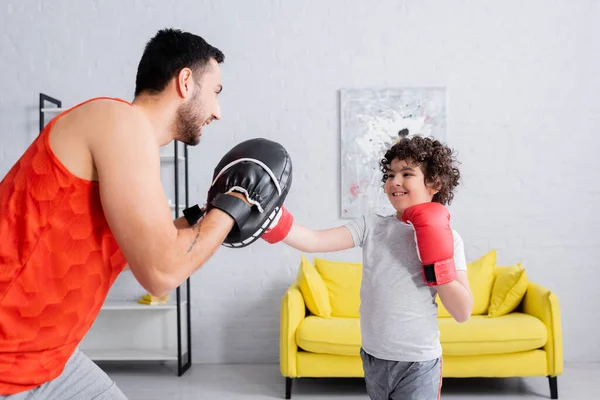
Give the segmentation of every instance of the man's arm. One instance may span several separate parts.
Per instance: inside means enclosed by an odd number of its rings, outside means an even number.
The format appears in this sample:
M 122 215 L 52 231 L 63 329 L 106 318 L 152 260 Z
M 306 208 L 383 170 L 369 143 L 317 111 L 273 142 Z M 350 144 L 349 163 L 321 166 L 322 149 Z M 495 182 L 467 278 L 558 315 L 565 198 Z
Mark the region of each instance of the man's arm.
M 218 209 L 213 209 L 203 217 L 202 223 L 189 228 L 178 229 L 173 222 L 169 205 L 160 178 L 160 148 L 152 132 L 152 127 L 140 112 L 127 105 L 113 105 L 99 118 L 90 117 L 90 132 L 88 142 L 98 176 L 102 204 L 107 221 L 125 257 L 132 272 L 140 284 L 153 295 L 160 296 L 174 289 L 208 260 L 220 246 L 235 222 L 229 215 Z
M 174 225 L 177 229 L 185 229 L 190 228 L 190 226 L 186 218 L 184 217 L 180 217 L 173 221 Z M 126 264 L 122 270 L 122 272 L 130 270 L 129 264 Z

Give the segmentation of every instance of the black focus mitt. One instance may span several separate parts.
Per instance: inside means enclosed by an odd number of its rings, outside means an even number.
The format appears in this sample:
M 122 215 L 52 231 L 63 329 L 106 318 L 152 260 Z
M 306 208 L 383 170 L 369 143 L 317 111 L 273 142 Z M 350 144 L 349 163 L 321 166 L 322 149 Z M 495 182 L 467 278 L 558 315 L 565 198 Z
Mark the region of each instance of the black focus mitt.
M 224 241 L 223 246 L 238 248 L 248 246 L 261 237 L 279 212 L 292 184 L 292 162 L 287 150 L 279 143 L 263 138 L 255 138 L 243 142 L 233 147 L 230 151 L 226 153 L 214 169 L 213 180 L 208 193 L 206 209 L 208 213 L 213 208 L 218 208 L 227 213 L 235 220 L 234 226 Z M 226 193 L 236 191 L 244 194 L 249 205 L 241 199 Z

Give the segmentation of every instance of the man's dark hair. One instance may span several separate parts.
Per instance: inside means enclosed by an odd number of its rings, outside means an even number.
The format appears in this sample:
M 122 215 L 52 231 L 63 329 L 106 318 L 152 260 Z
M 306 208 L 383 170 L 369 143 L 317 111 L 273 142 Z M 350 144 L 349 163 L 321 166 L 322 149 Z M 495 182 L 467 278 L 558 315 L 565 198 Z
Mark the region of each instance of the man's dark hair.
M 454 151 L 436 139 L 429 137 L 417 136 L 409 137 L 405 135 L 400 135 L 401 137 L 391 148 L 387 150 L 384 156 L 380 161 L 380 168 L 383 173 L 382 181 L 384 185 L 387 179 L 390 165 L 394 159 L 404 160 L 410 162 L 411 166 L 419 166 L 424 175 L 425 183 L 440 191 L 433 196 L 432 201 L 444 204 L 450 204 L 454 196 L 454 189 L 458 186 L 461 175 L 456 162 Z
M 210 60 L 215 59 L 220 65 L 224 60 L 224 55 L 222 51 L 206 42 L 203 38 L 194 34 L 176 29 L 164 29 L 158 31 L 156 35 L 148 41 L 138 66 L 136 78 L 135 96 L 145 92 L 153 95 L 163 90 L 171 79 L 175 77 L 182 69 L 187 67 L 200 75 Z

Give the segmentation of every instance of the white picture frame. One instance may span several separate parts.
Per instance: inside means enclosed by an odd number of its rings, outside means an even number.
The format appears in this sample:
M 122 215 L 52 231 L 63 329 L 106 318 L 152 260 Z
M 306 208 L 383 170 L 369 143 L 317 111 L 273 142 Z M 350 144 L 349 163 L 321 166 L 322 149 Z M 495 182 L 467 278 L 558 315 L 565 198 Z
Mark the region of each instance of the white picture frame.
M 399 133 L 408 128 L 408 136 L 419 135 L 433 137 L 443 142 L 446 142 L 446 90 L 442 87 L 410 87 L 406 88 L 392 88 L 340 89 L 341 146 L 341 219 L 353 219 L 369 213 L 387 215 L 396 212 L 391 206 L 383 190 L 382 174 L 379 162 L 386 152 L 400 137 Z

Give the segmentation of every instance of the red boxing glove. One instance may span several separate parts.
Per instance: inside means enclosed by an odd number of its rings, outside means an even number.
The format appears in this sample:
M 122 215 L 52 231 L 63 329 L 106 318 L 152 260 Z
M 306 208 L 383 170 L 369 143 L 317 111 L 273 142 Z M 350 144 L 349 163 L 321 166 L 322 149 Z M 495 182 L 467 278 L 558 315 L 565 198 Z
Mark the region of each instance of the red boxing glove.
M 273 244 L 282 241 L 288 234 L 293 224 L 293 216 L 282 206 L 277 215 L 269 227 L 261 237 L 263 239 L 269 243 Z
M 449 224 L 450 216 L 447 210 L 442 204 L 435 202 L 428 202 L 409 207 L 402 213 L 402 220 L 407 223 L 412 224 L 415 230 L 415 239 L 417 246 L 419 257 L 422 263 L 424 279 L 428 286 L 433 286 L 445 284 L 455 280 L 456 276 L 456 271 L 454 261 L 454 241 L 452 231 Z

